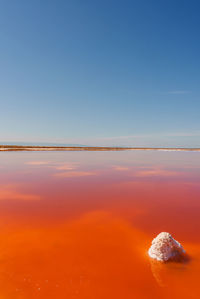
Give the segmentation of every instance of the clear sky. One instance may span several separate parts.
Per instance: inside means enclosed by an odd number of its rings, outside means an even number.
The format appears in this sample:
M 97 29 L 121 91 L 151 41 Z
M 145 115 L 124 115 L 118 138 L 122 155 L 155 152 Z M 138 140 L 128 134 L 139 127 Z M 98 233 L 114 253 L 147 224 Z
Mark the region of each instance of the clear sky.
M 85 0 L 36 0 L 32 1 L 22 0 L 0 0 L 0 141 L 48 142 L 75 143 L 98 145 L 173 146 L 200 146 L 200 0 L 194 0 Z

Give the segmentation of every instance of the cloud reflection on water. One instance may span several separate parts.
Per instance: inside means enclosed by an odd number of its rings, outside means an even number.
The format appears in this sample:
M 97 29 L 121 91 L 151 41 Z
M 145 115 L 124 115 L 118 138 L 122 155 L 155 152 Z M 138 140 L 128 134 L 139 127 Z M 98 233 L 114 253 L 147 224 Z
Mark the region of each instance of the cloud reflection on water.
M 33 194 L 25 193 L 24 192 L 19 190 L 19 186 L 18 186 L 15 184 L 9 184 L 5 185 L 0 185 L 0 200 L 32 200 L 40 200 L 41 198 L 41 196 Z
M 83 171 L 70 171 L 68 172 L 63 172 L 57 173 L 53 176 L 64 178 L 77 177 L 92 176 L 96 175 L 96 173 L 95 172 Z
M 178 176 L 182 174 L 181 172 L 174 171 L 165 169 L 153 168 L 152 169 L 142 170 L 137 171 L 135 174 L 135 176 L 139 177 L 143 177 L 160 176 L 165 176 L 169 177 L 174 176 Z

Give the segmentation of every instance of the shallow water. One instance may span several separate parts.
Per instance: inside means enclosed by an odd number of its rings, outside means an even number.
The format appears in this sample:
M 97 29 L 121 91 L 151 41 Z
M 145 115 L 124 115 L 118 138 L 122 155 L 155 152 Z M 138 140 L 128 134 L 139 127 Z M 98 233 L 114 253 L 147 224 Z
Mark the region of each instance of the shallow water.
M 4 152 L 0 153 L 0 299 L 65 298 L 69 299 L 152 298 L 200 298 L 199 274 L 200 270 L 200 152 L 183 152 L 127 151 L 123 152 Z M 181 243 L 191 258 L 187 263 L 170 263 L 164 264 L 152 261 L 148 258 L 147 251 L 153 238 L 161 231 L 168 231 Z

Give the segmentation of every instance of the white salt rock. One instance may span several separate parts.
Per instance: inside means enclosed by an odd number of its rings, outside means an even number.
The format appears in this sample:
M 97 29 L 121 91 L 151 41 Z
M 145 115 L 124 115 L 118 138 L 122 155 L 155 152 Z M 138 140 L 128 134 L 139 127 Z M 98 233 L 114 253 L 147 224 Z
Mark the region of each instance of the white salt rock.
M 153 259 L 155 259 L 159 261 L 165 262 L 169 260 L 176 260 L 181 258 L 185 253 L 185 251 L 180 243 L 173 238 L 169 233 L 165 232 L 161 232 L 161 233 L 157 235 L 157 237 L 153 239 L 152 244 L 148 251 L 149 256 Z

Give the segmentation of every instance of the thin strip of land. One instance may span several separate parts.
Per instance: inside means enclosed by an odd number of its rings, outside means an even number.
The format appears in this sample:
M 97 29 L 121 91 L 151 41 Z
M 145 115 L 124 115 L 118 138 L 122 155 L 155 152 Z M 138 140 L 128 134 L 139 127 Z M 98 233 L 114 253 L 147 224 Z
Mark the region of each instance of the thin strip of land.
M 73 146 L 75 147 L 55 146 L 29 146 L 9 145 L 0 145 L 0 151 L 116 151 L 137 150 L 143 150 L 150 151 L 148 150 L 165 151 L 199 151 L 200 153 L 200 148 L 162 148 L 153 147 L 149 148 L 143 147 L 79 147 Z

